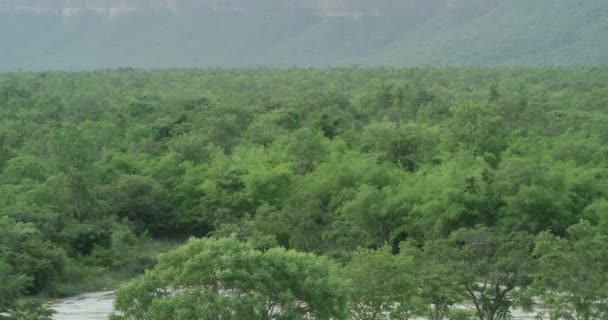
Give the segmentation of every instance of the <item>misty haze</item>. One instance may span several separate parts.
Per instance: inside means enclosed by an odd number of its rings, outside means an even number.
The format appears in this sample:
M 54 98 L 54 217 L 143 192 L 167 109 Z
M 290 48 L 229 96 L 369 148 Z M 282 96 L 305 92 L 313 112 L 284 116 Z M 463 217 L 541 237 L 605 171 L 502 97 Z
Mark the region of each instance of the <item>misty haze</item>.
M 159 68 L 188 67 L 317 66 L 412 66 L 435 65 L 467 66 L 482 65 L 496 66 L 525 65 L 591 65 L 605 63 L 608 38 L 608 2 L 592 0 L 503 0 L 209 0 L 0 0 L 0 69 L 67 69 L 72 70 L 125 67 Z

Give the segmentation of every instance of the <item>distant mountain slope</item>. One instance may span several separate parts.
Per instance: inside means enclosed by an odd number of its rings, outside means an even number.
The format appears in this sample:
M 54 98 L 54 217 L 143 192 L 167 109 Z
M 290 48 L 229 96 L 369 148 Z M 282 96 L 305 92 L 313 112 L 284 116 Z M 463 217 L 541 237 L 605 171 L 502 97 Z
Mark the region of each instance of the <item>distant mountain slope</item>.
M 236 67 L 266 65 L 287 66 L 374 65 L 412 66 L 418 65 L 588 65 L 608 63 L 608 1 L 600 0 L 302 0 L 49 0 L 0 0 L 0 69 L 82 69 L 128 67 Z
M 447 24 L 435 31 L 420 37 L 412 37 L 401 42 L 398 47 L 377 54 L 366 60 L 373 64 L 384 60 L 387 64 L 405 65 L 431 64 L 484 65 L 556 65 L 601 64 L 608 63 L 608 1 L 596 0 L 514 0 L 506 1 L 490 12 L 473 18 L 460 25 L 453 27 Z

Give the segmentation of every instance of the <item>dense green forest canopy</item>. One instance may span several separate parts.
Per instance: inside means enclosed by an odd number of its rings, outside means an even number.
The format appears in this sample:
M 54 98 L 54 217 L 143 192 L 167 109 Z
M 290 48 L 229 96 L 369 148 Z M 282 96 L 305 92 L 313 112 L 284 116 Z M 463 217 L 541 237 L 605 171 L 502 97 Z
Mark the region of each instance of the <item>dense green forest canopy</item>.
M 0 292 L 0 314 L 19 308 L 20 295 L 68 294 L 67 283 L 110 272 L 136 274 L 157 262 L 142 249 L 150 239 L 200 237 L 229 238 L 233 240 L 193 240 L 187 247 L 163 258 L 157 270 L 121 291 L 122 305 L 154 288 L 198 283 L 184 274 L 161 278 L 176 266 L 223 269 L 235 262 L 234 277 L 249 272 L 262 283 L 244 284 L 237 279 L 232 289 L 255 293 L 242 300 L 243 314 L 256 313 L 266 293 L 290 311 L 293 320 L 303 313 L 287 292 L 297 292 L 316 305 L 320 298 L 308 291 L 333 297 L 332 308 L 307 311 L 342 318 L 347 294 L 360 319 L 374 319 L 373 314 L 432 314 L 431 319 L 441 319 L 457 301 L 479 299 L 478 319 L 491 320 L 515 306 L 525 306 L 523 295 L 542 294 L 547 287 L 582 295 L 595 315 L 604 313 L 592 302 L 608 288 L 605 274 L 597 274 L 596 287 L 580 293 L 573 283 L 560 283 L 560 276 L 580 267 L 566 252 L 575 252 L 588 268 L 580 280 L 607 268 L 597 258 L 606 252 L 605 232 L 608 225 L 608 68 L 567 69 L 537 68 L 286 69 L 141 71 L 132 69 L 89 72 L 7 73 L 0 75 L 0 234 L 0 279 L 13 289 Z M 278 298 L 262 279 L 294 270 L 316 274 L 319 267 L 329 272 L 309 285 L 320 288 L 300 288 L 297 281 Z M 222 300 L 217 291 L 200 290 L 181 298 Z M 146 305 L 176 311 L 166 295 Z M 579 310 L 559 310 L 560 314 L 585 312 L 575 300 L 559 303 Z M 270 264 L 277 266 L 266 275 L 250 271 Z M 250 258 L 230 262 L 232 249 Z M 379 281 L 364 282 L 371 267 Z M 533 278 L 536 269 L 545 270 L 543 278 Z M 378 292 L 387 292 L 387 300 L 377 301 Z M 195 258 L 199 251 L 211 255 L 209 259 Z M 540 245 L 534 250 L 535 235 L 541 233 Z M 154 312 L 143 307 L 132 314 Z M 493 282 L 498 269 L 505 277 Z M 221 274 L 219 279 L 233 279 L 231 274 Z M 484 278 L 492 287 L 481 287 Z M 564 268 L 551 270 L 557 262 Z
M 2 0 L 0 4 L 0 70 L 83 70 L 124 67 L 159 68 L 293 66 L 439 66 L 565 66 L 598 65 L 608 63 L 608 23 L 605 18 L 608 13 L 608 2 L 600 0 L 332 0 L 100 0 L 93 1 L 77 0 Z

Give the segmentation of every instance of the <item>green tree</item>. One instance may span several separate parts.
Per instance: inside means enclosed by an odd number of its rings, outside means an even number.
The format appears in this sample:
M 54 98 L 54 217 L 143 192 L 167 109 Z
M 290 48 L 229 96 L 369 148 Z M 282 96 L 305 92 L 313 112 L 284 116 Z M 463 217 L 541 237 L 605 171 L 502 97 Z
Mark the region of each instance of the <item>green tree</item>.
M 453 118 L 447 122 L 448 128 L 448 135 L 446 138 L 452 146 L 462 146 L 468 149 L 471 149 L 481 154 L 489 153 L 497 157 L 507 146 L 506 138 L 507 134 L 503 121 L 498 115 L 494 114 L 490 108 L 486 105 L 477 103 L 465 103 L 449 108 Z
M 48 142 L 48 149 L 58 169 L 65 172 L 71 169 L 81 170 L 89 168 L 98 156 L 98 151 L 94 141 L 83 134 L 83 130 L 76 126 L 71 124 L 67 124 L 64 126 L 53 130 L 50 134 Z
M 105 196 L 111 208 L 119 217 L 128 219 L 134 223 L 139 231 L 148 230 L 155 232 L 164 228 L 171 222 L 170 218 L 170 204 L 168 192 L 152 178 L 135 175 L 126 175 L 120 177 L 114 186 L 108 187 L 104 190 Z
M 289 168 L 285 166 L 270 168 L 260 168 L 252 170 L 244 179 L 247 194 L 253 201 L 273 205 L 281 204 L 290 195 L 294 179 L 293 174 Z
M 499 87 L 497 83 L 493 83 L 490 85 L 489 92 L 489 101 L 491 102 L 495 102 L 499 100 L 501 96 L 500 92 L 499 91 Z
M 460 290 L 460 286 L 458 274 L 454 270 L 453 266 L 448 259 L 453 254 L 446 238 L 438 240 L 427 241 L 420 250 L 411 243 L 402 243 L 401 248 L 402 254 L 412 254 L 415 258 L 416 276 L 420 284 L 419 296 L 423 303 L 424 307 L 422 313 L 430 320 L 443 320 L 450 312 L 450 308 L 456 304 L 461 302 L 465 299 L 466 294 Z
M 418 281 L 413 257 L 402 254 L 392 255 L 390 247 L 386 246 L 378 250 L 361 249 L 355 252 L 350 263 L 345 267 L 344 276 L 350 281 L 350 306 L 352 319 L 363 320 L 373 320 L 386 319 L 388 314 L 393 319 L 409 319 L 420 310 L 422 304 L 418 297 Z
M 22 274 L 15 273 L 11 266 L 3 262 L 0 256 L 0 280 L 2 284 L 0 287 L 0 320 L 51 320 L 53 312 L 44 306 L 38 301 L 25 299 L 25 294 L 31 282 L 31 278 Z
M 526 289 L 532 281 L 532 277 L 535 270 L 535 263 L 531 253 L 534 245 L 532 236 L 522 233 L 516 233 L 508 235 L 502 235 L 496 230 L 482 227 L 474 229 L 462 229 L 455 232 L 450 236 L 451 248 L 447 252 L 452 252 L 445 257 L 445 263 L 450 264 L 456 276 L 462 292 L 472 301 L 478 320 L 487 320 L 504 319 L 509 317 L 513 308 L 518 307 L 529 308 L 531 303 L 526 294 Z
M 3 261 L 0 261 L 0 280 L 2 284 L 0 287 L 0 319 L 10 319 L 6 314 L 10 315 L 13 311 L 22 295 L 26 293 L 26 290 L 30 283 L 31 278 L 29 278 L 25 275 L 15 274 L 11 266 Z
M 141 277 L 118 289 L 113 320 L 218 319 L 286 319 L 346 319 L 346 291 L 343 284 L 332 272 L 335 267 L 326 259 L 312 255 L 276 248 L 265 251 L 254 249 L 252 245 L 228 238 L 220 239 L 192 239 L 184 246 L 161 257 L 159 265 Z
M 22 289 L 30 293 L 38 293 L 42 291 L 50 292 L 55 284 L 63 278 L 66 259 L 65 254 L 60 248 L 47 241 L 43 240 L 42 235 L 33 225 L 15 222 L 13 219 L 6 217 L 0 217 L 0 249 L 0 262 L 7 264 L 14 273 L 18 275 L 22 275 L 28 279 L 27 285 L 24 285 Z M 20 280 L 19 283 L 23 284 Z
M 436 150 L 439 143 L 439 135 L 436 130 L 423 125 L 407 123 L 398 125 L 385 119 L 381 122 L 374 122 L 365 127 L 358 142 L 358 146 L 364 151 L 369 152 L 375 152 L 379 153 L 381 159 L 392 162 L 404 169 L 412 171 L 419 167 L 422 164 L 431 161 L 433 157 L 437 155 Z
M 539 269 L 536 275 L 534 283 L 535 293 L 540 294 L 543 302 L 547 307 L 547 312 L 551 320 L 563 319 L 570 320 L 585 320 L 606 319 L 608 315 L 608 259 L 608 236 L 603 229 L 592 226 L 588 221 L 582 221 L 568 229 L 566 237 L 555 236 L 548 232 L 544 232 L 539 236 L 534 254 L 539 260 Z

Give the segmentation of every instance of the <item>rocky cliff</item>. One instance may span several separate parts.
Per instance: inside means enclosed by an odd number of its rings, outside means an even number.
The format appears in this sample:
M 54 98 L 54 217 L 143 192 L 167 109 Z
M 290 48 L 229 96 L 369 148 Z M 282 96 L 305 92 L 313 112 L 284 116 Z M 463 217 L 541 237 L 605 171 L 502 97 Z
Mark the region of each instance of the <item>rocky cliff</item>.
M 241 11 L 259 7 L 290 7 L 312 9 L 324 16 L 349 16 L 353 17 L 370 16 L 377 16 L 397 13 L 403 11 L 412 11 L 422 7 L 432 10 L 440 10 L 447 7 L 476 6 L 486 8 L 491 8 L 497 6 L 499 0 L 376 0 L 372 1 L 366 0 L 0 0 L 0 11 L 7 12 L 25 12 L 39 14 L 48 14 L 68 16 L 72 16 L 85 12 L 92 12 L 104 16 L 116 16 L 149 9 L 160 10 L 167 10 L 175 12 L 193 7 L 218 11 L 226 10 L 231 11 Z

